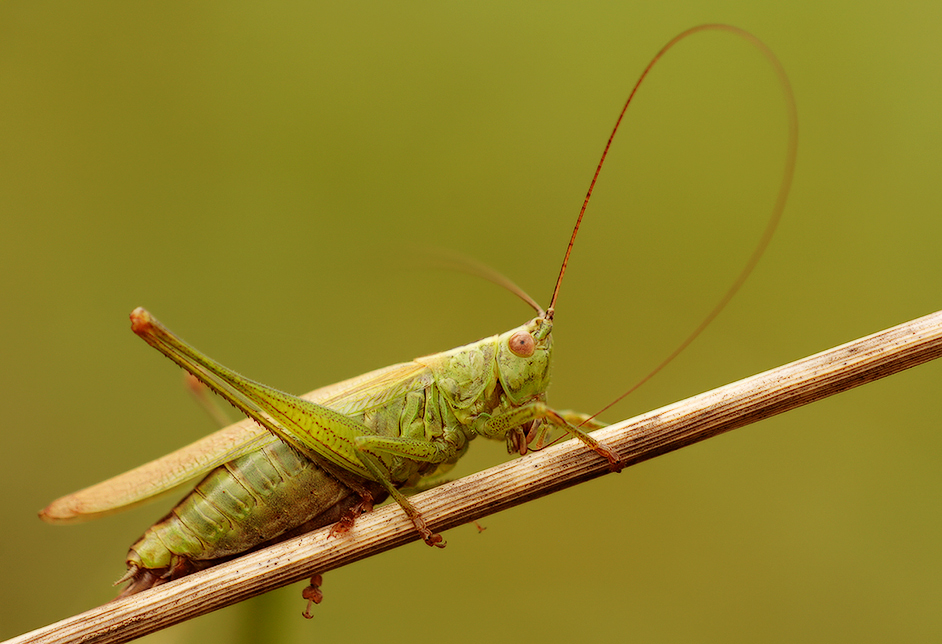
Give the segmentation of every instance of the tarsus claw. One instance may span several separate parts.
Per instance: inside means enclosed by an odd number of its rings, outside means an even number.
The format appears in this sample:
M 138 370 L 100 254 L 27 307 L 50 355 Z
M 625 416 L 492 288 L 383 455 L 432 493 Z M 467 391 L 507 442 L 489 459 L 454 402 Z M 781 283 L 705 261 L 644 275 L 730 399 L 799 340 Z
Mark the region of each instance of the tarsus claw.
M 310 579 L 310 585 L 302 591 L 302 598 L 307 599 L 308 603 L 306 608 L 302 615 L 308 619 L 314 618 L 310 611 L 313 604 L 320 604 L 323 598 L 323 594 L 319 587 L 322 582 L 322 575 L 316 574 Z

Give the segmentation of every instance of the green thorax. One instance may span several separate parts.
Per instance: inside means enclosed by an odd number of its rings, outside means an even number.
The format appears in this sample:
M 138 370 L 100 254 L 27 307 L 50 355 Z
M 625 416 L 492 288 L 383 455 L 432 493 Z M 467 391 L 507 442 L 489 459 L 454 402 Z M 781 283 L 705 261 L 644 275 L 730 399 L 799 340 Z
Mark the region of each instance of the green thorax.
M 438 387 L 462 424 L 469 425 L 480 414 L 520 406 L 534 400 L 543 398 L 550 381 L 550 366 L 552 346 L 552 321 L 543 317 L 537 317 L 525 324 L 502 334 L 485 338 L 476 342 L 444 352 L 418 358 L 414 361 L 425 365 L 433 374 Z

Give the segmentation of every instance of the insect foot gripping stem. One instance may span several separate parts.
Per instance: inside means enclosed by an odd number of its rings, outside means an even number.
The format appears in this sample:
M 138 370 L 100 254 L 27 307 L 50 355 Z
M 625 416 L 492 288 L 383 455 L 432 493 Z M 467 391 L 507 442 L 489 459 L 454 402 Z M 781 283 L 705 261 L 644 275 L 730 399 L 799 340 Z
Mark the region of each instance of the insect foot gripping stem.
M 366 488 L 358 491 L 360 495 L 360 502 L 344 512 L 342 514 L 337 522 L 332 525 L 328 533 L 328 537 L 332 538 L 341 536 L 349 532 L 355 524 L 356 520 L 360 515 L 372 512 L 374 497 Z
M 421 535 L 426 545 L 433 547 L 444 548 L 446 543 L 441 535 L 428 529 L 423 518 L 420 516 L 412 518 L 412 522 Z
M 396 501 L 410 520 L 427 545 L 442 548 L 446 547 L 446 543 L 441 535 L 430 530 L 421 514 L 402 493 L 390 486 L 389 491 L 391 495 Z

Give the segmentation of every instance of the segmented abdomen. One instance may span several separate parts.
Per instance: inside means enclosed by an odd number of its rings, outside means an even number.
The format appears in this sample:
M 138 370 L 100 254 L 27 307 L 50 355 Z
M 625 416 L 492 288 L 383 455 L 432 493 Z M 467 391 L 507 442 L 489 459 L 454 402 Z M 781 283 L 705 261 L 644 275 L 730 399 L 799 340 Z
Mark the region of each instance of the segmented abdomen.
M 129 568 L 151 570 L 150 577 L 159 570 L 174 572 L 179 567 L 182 574 L 205 566 L 198 563 L 219 559 L 242 552 L 275 539 L 284 533 L 303 524 L 308 531 L 337 521 L 345 511 L 360 502 L 360 496 L 286 443 L 278 441 L 215 469 L 162 520 L 150 528 L 130 549 L 127 560 Z M 190 562 L 195 564 L 184 570 Z

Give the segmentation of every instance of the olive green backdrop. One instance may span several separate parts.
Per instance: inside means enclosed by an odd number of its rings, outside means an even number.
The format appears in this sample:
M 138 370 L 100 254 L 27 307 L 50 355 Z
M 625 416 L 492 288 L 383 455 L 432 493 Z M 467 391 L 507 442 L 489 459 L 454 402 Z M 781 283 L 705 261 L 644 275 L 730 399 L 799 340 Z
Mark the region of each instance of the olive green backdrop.
M 526 306 L 485 282 L 423 267 L 424 249 L 461 252 L 500 270 L 546 303 L 576 211 L 617 111 L 647 60 L 675 33 L 701 22 L 728 22 L 753 31 L 778 53 L 794 84 L 801 120 L 799 165 L 787 214 L 756 274 L 714 326 L 665 372 L 605 416 L 618 420 L 936 310 L 941 307 L 942 7 L 938 2 L 503 2 L 445 3 L 31 2 L 0 3 L 0 293 L 3 525 L 0 547 L 0 638 L 15 635 L 108 601 L 128 545 L 169 507 L 170 500 L 75 528 L 44 525 L 34 513 L 52 499 L 158 457 L 214 429 L 182 388 L 179 370 L 130 333 L 127 312 L 142 304 L 196 346 L 254 379 L 297 392 L 504 330 L 528 318 Z M 484 520 L 488 530 L 452 529 L 444 552 L 414 544 L 327 575 L 315 621 L 301 620 L 300 584 L 170 629 L 149 642 L 471 641 L 808 642 L 932 641 L 942 637 L 942 455 L 940 365 L 934 363 Z M 729 34 L 705 34 L 683 43 L 656 68 L 629 114 L 600 182 L 559 301 L 553 404 L 594 412 L 669 354 L 727 287 L 764 226 L 781 170 L 785 127 L 780 89 L 764 58 Z M 474 444 L 464 472 L 504 459 L 501 444 Z

